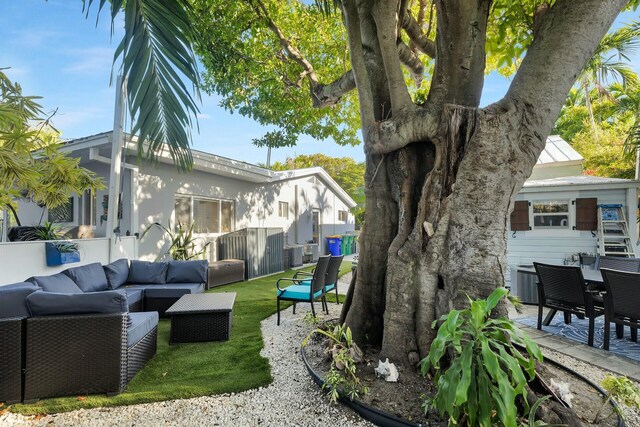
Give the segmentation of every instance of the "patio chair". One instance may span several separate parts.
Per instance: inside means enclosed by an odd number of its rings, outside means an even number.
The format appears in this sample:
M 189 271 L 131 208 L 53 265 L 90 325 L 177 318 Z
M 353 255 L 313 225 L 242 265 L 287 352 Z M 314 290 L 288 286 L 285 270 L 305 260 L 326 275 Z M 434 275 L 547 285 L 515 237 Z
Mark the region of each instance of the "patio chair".
M 604 295 L 605 315 L 604 349 L 608 351 L 609 347 L 610 321 L 616 324 L 616 332 L 618 340 L 622 338 L 624 325 L 631 326 L 631 337 L 634 342 L 637 342 L 638 319 L 640 319 L 640 306 L 638 303 L 640 300 L 640 273 L 626 272 L 607 269 L 601 270 L 603 276 L 606 292 Z
M 336 301 L 339 305 L 339 298 L 337 285 L 339 272 L 344 256 L 331 256 L 327 271 L 325 278 L 325 293 L 329 293 L 330 291 L 335 290 L 336 296 Z M 310 272 L 304 272 L 300 271 L 295 273 L 294 278 L 299 278 L 304 277 L 303 282 L 302 280 L 301 285 L 310 286 L 310 281 L 309 277 L 313 275 L 314 269 Z
M 330 256 L 323 256 L 319 258 L 312 277 L 311 277 L 309 286 L 301 285 L 301 282 L 305 279 L 287 278 L 279 279 L 276 284 L 277 290 L 277 324 L 280 325 L 280 301 L 290 301 L 294 302 L 294 314 L 295 312 L 295 302 L 310 302 L 312 311 L 314 318 L 316 314 L 313 303 L 316 299 L 325 299 L 325 278 L 330 259 Z M 283 289 L 279 286 L 282 281 L 289 281 L 294 284 Z M 323 301 L 323 309 L 327 303 Z
M 539 301 L 538 306 L 538 316 L 537 329 L 542 331 L 542 315 L 544 306 L 551 309 L 543 323 L 547 327 L 559 309 L 564 313 L 564 320 L 567 324 L 571 322 L 571 313 L 589 318 L 588 345 L 593 347 L 595 318 L 604 314 L 604 309 L 594 304 L 593 296 L 596 292 L 587 289 L 580 267 L 576 266 L 563 266 L 543 264 L 534 262 L 539 281 L 537 284 Z
M 607 269 L 629 272 L 640 272 L 640 259 L 636 258 L 630 258 L 610 256 L 602 256 L 597 258 L 596 265 L 596 270 Z

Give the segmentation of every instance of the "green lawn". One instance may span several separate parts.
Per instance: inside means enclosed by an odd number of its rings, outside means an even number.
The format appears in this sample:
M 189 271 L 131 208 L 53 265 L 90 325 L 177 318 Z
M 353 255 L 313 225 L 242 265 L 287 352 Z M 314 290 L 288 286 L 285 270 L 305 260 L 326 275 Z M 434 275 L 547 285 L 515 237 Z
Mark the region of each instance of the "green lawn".
M 208 292 L 237 292 L 230 341 L 172 345 L 168 345 L 170 321 L 166 319 L 160 320 L 157 354 L 133 379 L 124 393 L 113 397 L 98 395 L 46 399 L 30 405 L 18 404 L 10 406 L 11 411 L 27 415 L 62 412 L 84 408 L 115 406 L 244 391 L 269 384 L 272 379 L 268 361 L 259 355 L 263 342 L 260 326 L 260 321 L 276 312 L 275 283 L 279 277 L 293 277 L 293 270 L 280 274 L 217 288 Z M 341 275 L 350 271 L 351 262 L 344 262 L 340 271 Z M 327 299 L 335 302 L 335 294 L 330 294 Z M 282 304 L 285 308 L 291 304 Z

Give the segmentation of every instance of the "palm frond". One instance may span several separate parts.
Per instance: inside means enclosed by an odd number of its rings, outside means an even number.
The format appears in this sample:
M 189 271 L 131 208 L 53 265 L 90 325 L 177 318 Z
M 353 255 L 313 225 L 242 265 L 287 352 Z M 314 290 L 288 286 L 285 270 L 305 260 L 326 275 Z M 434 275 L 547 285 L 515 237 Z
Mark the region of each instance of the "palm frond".
M 191 7 L 189 0 L 110 0 L 112 24 L 119 11 L 124 7 L 125 33 L 114 54 L 114 64 L 122 58 L 122 71 L 125 78 L 128 103 L 133 121 L 131 133 L 138 135 L 138 157 L 155 160 L 166 144 L 177 167 L 182 170 L 190 170 L 193 160 L 190 149 L 191 129 L 197 122 L 198 106 L 184 82 L 189 81 L 193 86 L 193 92 L 198 99 L 199 74 L 191 45 L 195 32 L 189 18 Z M 107 0 L 82 0 L 87 14 L 92 3 L 98 3 L 98 10 L 102 9 Z

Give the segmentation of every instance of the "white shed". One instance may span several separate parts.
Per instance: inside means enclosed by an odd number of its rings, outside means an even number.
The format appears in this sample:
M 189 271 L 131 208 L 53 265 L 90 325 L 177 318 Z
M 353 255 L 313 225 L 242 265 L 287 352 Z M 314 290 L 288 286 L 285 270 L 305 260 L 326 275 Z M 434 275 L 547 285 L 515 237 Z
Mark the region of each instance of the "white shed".
M 637 188 L 640 184 L 637 180 L 620 179 L 581 175 L 583 158 L 558 136 L 551 136 L 547 141 L 546 147 L 534 169 L 530 179 L 526 181 L 522 189 L 516 198 L 516 205 L 511 217 L 510 231 L 507 240 L 507 284 L 509 284 L 512 270 L 517 265 L 530 264 L 535 261 L 561 264 L 575 260 L 579 253 L 597 253 L 597 226 L 584 226 L 586 220 L 588 224 L 593 224 L 594 207 L 589 212 L 577 207 L 590 199 L 598 204 L 617 204 L 622 205 L 628 224 L 634 250 L 638 254 L 637 210 L 638 204 Z

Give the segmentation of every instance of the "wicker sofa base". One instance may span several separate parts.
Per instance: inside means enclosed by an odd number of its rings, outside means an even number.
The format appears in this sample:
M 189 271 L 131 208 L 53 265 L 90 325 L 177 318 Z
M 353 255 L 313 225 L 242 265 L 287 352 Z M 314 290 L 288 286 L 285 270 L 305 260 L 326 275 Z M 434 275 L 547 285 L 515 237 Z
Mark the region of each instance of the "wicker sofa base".
M 9 404 L 20 402 L 22 398 L 22 340 L 23 320 L 18 318 L 0 319 L 0 341 L 2 350 L 0 352 L 0 401 Z
M 105 393 L 112 394 L 120 393 L 125 387 L 128 375 L 127 370 L 127 314 L 92 314 L 88 315 L 34 317 L 26 320 L 26 349 L 24 387 L 24 403 L 33 403 L 42 398 Z
M 160 317 L 166 317 L 165 314 L 166 310 L 172 306 L 177 300 L 178 302 L 179 297 L 168 298 L 164 298 L 146 297 L 145 295 L 144 302 L 144 311 L 157 311 Z
M 131 381 L 134 377 L 156 353 L 157 349 L 157 327 L 156 327 L 135 344 L 127 349 L 127 355 L 128 359 L 127 368 L 127 383 Z

